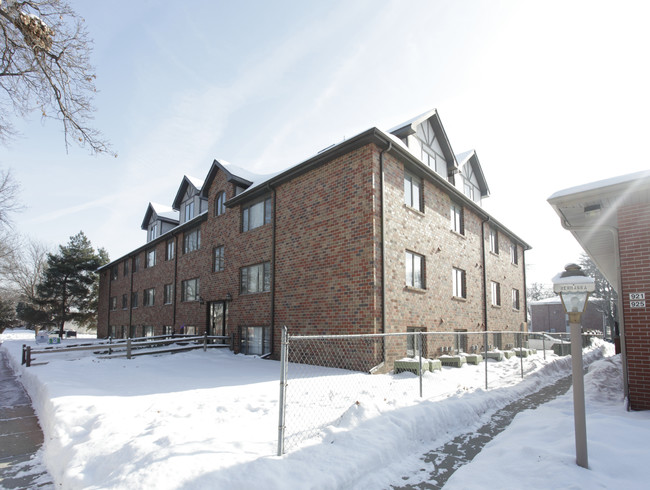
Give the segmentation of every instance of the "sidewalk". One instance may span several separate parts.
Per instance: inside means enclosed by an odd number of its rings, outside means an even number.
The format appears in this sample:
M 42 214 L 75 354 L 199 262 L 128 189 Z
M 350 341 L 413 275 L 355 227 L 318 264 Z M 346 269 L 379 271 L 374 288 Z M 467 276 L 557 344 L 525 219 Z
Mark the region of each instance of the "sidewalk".
M 511 403 L 494 413 L 489 422 L 484 425 L 477 430 L 460 435 L 446 444 L 427 453 L 421 457 L 422 465 L 419 475 L 420 482 L 408 484 L 404 486 L 393 486 L 393 490 L 406 490 L 441 489 L 456 470 L 462 466 L 472 461 L 488 442 L 509 426 L 516 414 L 524 410 L 533 409 L 566 393 L 572 385 L 572 376 L 569 375 L 540 390 Z M 405 476 L 404 480 L 413 480 Z
M 51 478 L 36 453 L 43 444 L 43 434 L 32 406 L 31 400 L 17 377 L 11 368 L 6 352 L 0 348 L 0 488 L 7 489 L 46 488 L 54 488 Z

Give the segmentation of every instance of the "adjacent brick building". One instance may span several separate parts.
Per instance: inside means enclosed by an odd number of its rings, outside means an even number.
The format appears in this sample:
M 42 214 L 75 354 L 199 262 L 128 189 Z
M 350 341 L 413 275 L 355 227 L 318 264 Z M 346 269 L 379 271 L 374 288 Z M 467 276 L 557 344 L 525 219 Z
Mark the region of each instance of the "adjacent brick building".
M 650 202 L 650 170 L 593 183 L 560 191 L 549 198 L 549 202 L 560 216 L 563 226 L 571 232 L 617 292 L 619 297 L 619 327 L 624 369 L 625 393 L 632 410 L 650 410 Z
M 475 150 L 455 155 L 435 109 L 387 132 L 372 128 L 274 176 L 258 176 L 226 162 L 214 160 L 204 180 L 184 177 L 171 207 L 150 203 L 141 227 L 147 231 L 147 244 L 101 268 L 98 335 L 119 337 L 151 335 L 172 332 L 235 336 L 235 351 L 278 357 L 281 327 L 286 325 L 291 334 L 345 334 L 424 331 L 518 330 L 526 318 L 524 251 L 531 247 L 481 208 L 481 201 L 490 194 Z M 383 352 L 369 353 L 368 365 L 376 366 L 406 354 L 406 339 Z
M 530 318 L 530 330 L 534 332 L 552 332 L 567 333 L 570 331 L 566 312 L 559 296 L 542 300 L 529 302 Z M 590 298 L 585 311 L 582 316 L 582 326 L 584 330 L 593 331 L 598 331 L 605 334 L 605 318 L 601 308 L 596 304 L 601 300 Z

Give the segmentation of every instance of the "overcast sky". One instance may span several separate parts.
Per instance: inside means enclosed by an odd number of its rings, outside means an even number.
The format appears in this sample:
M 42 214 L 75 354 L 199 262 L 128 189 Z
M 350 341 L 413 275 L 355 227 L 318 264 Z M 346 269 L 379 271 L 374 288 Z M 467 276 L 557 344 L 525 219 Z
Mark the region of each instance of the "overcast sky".
M 8 147 L 0 147 L 0 168 L 11 168 L 20 185 L 25 211 L 17 216 L 17 230 L 56 247 L 81 229 L 114 260 L 145 242 L 147 234 L 139 228 L 149 201 L 171 205 L 184 174 L 204 179 L 214 158 L 221 158 L 259 173 L 270 173 L 298 163 L 322 149 L 374 126 L 385 130 L 430 109 L 437 107 L 455 153 L 476 149 L 491 192 L 484 207 L 534 248 L 526 254 L 529 282 L 546 282 L 582 251 L 545 200 L 554 192 L 571 186 L 650 168 L 644 150 L 650 129 L 649 9 L 645 2 L 551 1 L 408 1 L 357 0 L 333 1 L 193 1 L 179 2 L 116 0 L 109 2 L 72 2 L 94 40 L 93 62 L 97 71 L 96 125 L 111 142 L 119 157 L 91 156 L 84 149 L 72 148 L 66 155 L 61 128 L 54 120 L 42 123 L 38 115 L 16 124 L 23 135 Z

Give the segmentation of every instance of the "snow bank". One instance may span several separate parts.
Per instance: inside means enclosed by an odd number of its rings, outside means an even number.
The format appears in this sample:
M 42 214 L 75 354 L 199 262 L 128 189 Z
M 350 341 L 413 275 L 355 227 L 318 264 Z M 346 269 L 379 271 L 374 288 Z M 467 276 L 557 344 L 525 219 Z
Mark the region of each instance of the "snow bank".
M 64 488 L 245 488 L 256 482 L 267 488 L 384 488 L 389 480 L 399 482 L 406 468 L 422 453 L 486 422 L 493 412 L 521 396 L 570 373 L 570 359 L 547 354 L 546 361 L 539 355 L 524 360 L 527 377 L 523 381 L 516 375 L 520 359 L 488 364 L 491 372 L 490 391 L 482 390 L 483 366 L 467 366 L 427 374 L 428 380 L 442 388 L 422 401 L 412 389 L 418 378 L 409 374 L 366 376 L 379 389 L 358 393 L 340 402 L 343 407 L 337 420 L 322 430 L 318 438 L 281 457 L 276 457 L 278 423 L 279 363 L 217 350 L 135 358 L 131 360 L 81 357 L 50 358 L 48 364 L 25 368 L 19 364 L 21 344 L 33 340 L 33 333 L 23 341 L 14 334 L 3 335 L 3 347 L 12 354 L 15 366 L 33 400 L 46 437 L 42 456 L 56 483 Z M 585 354 L 586 363 L 611 354 L 609 345 L 601 342 Z M 381 383 L 402 386 L 405 397 L 384 398 Z M 309 405 L 311 400 L 294 401 L 289 403 Z M 332 377 L 323 367 L 321 379 Z M 319 405 L 311 401 L 311 408 L 318 411 Z

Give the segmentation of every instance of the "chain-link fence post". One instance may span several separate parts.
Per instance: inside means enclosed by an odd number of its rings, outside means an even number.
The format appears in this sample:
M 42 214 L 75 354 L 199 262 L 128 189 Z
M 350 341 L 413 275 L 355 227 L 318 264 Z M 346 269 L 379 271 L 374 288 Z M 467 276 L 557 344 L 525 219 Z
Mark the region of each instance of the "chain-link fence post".
M 488 389 L 488 336 L 488 332 L 489 331 L 485 330 L 484 337 L 484 348 L 485 376 L 485 386 L 486 392 Z
M 280 392 L 279 399 L 279 414 L 278 437 L 278 444 L 277 455 L 281 457 L 284 452 L 284 438 L 285 426 L 286 404 L 287 368 L 288 360 L 288 330 L 285 325 L 282 330 L 281 349 L 280 351 L 281 355 Z
M 546 335 L 544 331 L 541 335 L 542 335 L 543 350 L 544 360 L 546 360 L 546 356 L 545 339 Z
M 524 378 L 523 361 L 523 323 L 522 325 L 522 332 L 519 332 L 519 350 L 521 369 L 521 376 L 522 380 Z
M 419 331 L 418 335 L 418 339 L 419 347 L 418 345 L 419 355 L 419 385 L 420 397 L 421 399 L 423 395 L 422 378 L 422 367 L 423 345 L 423 333 Z

